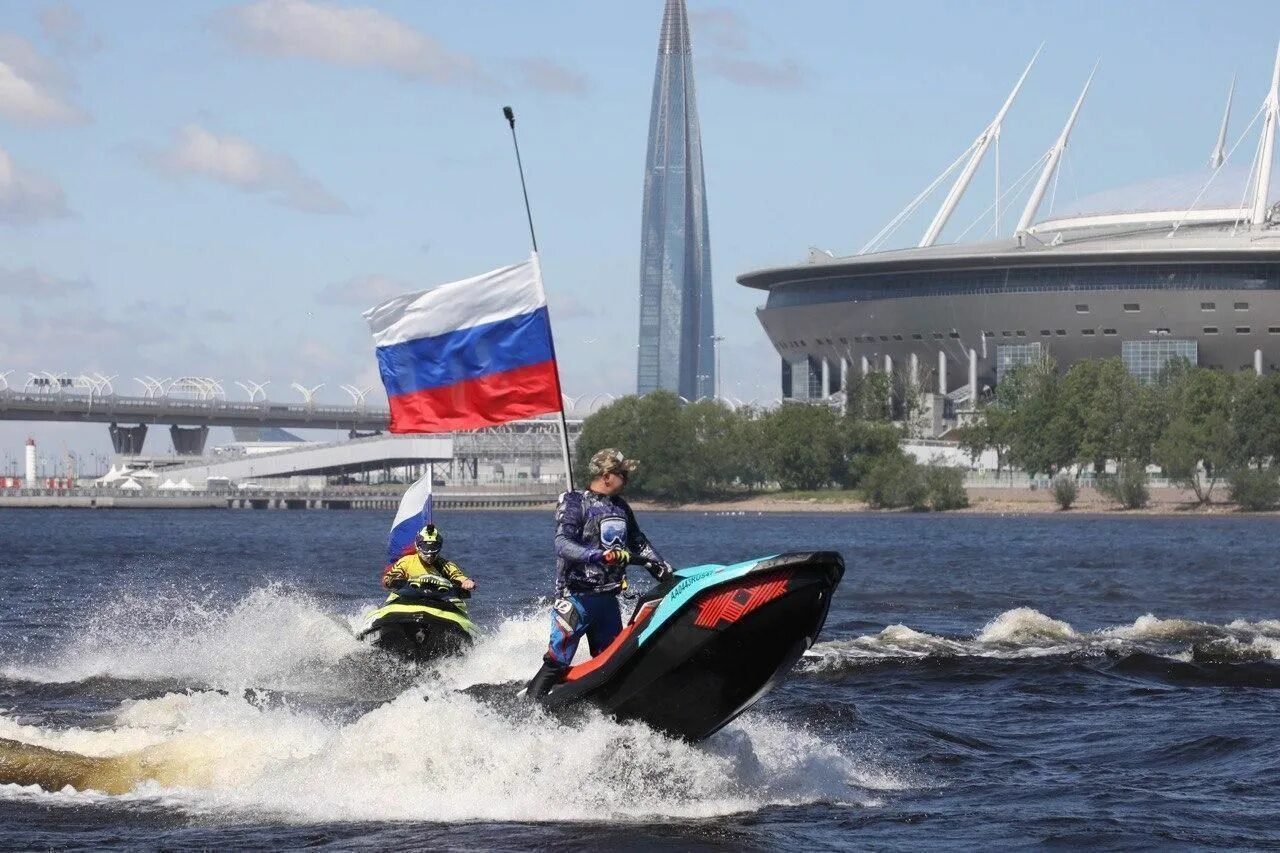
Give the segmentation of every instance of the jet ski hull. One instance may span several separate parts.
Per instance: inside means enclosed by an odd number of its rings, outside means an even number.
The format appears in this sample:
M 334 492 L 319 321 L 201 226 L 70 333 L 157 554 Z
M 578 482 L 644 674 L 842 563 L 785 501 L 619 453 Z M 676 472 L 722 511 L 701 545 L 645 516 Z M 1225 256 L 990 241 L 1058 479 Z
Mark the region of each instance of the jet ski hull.
M 655 589 L 638 606 L 628 626 L 609 648 L 588 662 L 571 668 L 542 700 L 553 710 L 588 701 L 620 719 L 638 719 L 653 727 L 690 740 L 704 739 L 738 716 L 782 680 L 817 637 L 824 624 L 835 587 L 843 576 L 844 562 L 836 552 L 802 552 L 733 565 L 680 570 L 676 577 Z
M 389 603 L 371 614 L 369 624 L 356 635 L 358 639 L 370 639 L 374 646 L 414 662 L 422 662 L 463 652 L 471 647 L 475 630 L 474 626 L 466 615 L 452 608 L 399 603 Z

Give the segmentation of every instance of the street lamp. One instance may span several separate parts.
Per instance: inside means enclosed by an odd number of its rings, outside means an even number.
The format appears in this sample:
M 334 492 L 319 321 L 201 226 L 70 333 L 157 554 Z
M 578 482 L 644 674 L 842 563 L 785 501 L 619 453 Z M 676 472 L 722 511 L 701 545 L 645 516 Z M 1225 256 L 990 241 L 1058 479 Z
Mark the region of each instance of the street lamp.
M 715 382 L 713 392 L 713 397 L 720 398 L 721 394 L 720 343 L 726 339 L 723 336 L 713 335 L 710 340 L 713 344 L 713 353 L 715 376 Z

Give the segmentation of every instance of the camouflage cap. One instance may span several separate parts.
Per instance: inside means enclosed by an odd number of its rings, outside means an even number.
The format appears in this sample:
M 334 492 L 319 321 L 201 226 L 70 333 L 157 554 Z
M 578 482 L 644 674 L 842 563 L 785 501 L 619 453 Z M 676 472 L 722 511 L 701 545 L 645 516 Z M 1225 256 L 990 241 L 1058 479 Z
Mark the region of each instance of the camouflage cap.
M 591 458 L 589 464 L 589 474 L 593 477 L 598 477 L 610 473 L 630 473 L 638 467 L 638 461 L 626 459 L 622 451 L 612 448 L 605 448 L 595 453 Z

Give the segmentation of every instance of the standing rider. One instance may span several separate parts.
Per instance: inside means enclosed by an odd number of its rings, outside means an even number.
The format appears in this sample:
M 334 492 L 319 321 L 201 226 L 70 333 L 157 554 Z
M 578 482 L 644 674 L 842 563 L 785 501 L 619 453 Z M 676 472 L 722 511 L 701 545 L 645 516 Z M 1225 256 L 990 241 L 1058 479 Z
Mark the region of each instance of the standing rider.
M 604 651 L 623 629 L 617 595 L 626 587 L 626 569 L 635 557 L 643 558 L 649 571 L 660 581 L 670 577 L 672 570 L 643 534 L 628 503 L 619 496 L 638 463 L 615 449 L 602 449 L 590 458 L 589 471 L 591 479 L 588 489 L 564 492 L 560 497 L 556 515 L 557 598 L 553 606 L 550 641 L 543 665 L 528 685 L 527 695 L 533 699 L 546 694 L 571 664 L 581 638 L 586 635 L 592 657 Z
M 468 592 L 475 588 L 475 582 L 466 576 L 457 564 L 441 556 L 443 541 L 442 532 L 433 524 L 429 523 L 416 535 L 414 552 L 402 557 L 386 569 L 382 578 L 383 586 L 399 596 L 413 598 L 415 592 L 451 592 L 457 587 Z

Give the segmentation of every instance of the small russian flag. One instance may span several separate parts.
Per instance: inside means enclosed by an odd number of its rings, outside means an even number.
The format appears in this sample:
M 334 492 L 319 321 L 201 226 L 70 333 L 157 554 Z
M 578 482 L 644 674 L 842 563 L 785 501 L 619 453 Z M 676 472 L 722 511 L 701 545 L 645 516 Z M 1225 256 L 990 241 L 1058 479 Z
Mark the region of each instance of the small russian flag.
M 556 411 L 562 408 L 551 331 L 537 254 L 527 261 L 424 291 L 400 296 L 363 312 L 374 336 L 379 369 L 390 403 L 392 433 L 430 433 L 479 428 Z
M 432 473 L 429 469 L 427 474 L 411 485 L 402 496 L 390 533 L 387 552 L 388 563 L 393 563 L 401 557 L 412 552 L 416 536 L 424 525 L 432 521 Z

